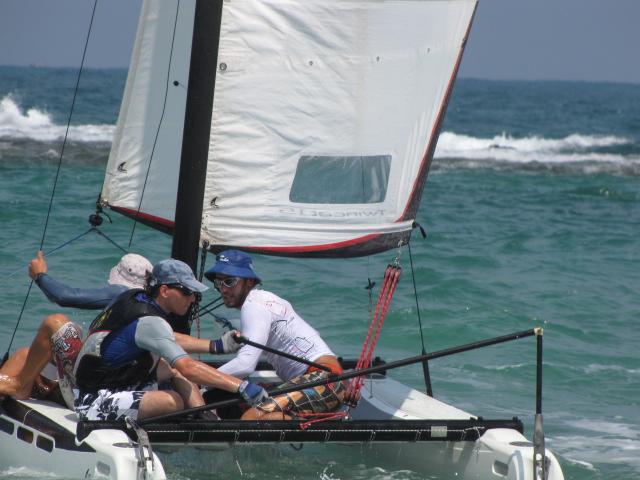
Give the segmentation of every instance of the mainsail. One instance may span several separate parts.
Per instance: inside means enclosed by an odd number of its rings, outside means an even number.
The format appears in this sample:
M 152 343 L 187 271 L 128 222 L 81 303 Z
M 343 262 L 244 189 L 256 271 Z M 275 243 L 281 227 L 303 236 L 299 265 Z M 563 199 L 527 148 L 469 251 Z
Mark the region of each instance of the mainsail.
M 408 240 L 477 0 L 356 0 L 233 0 L 223 3 L 219 31 L 212 113 L 209 126 L 209 145 L 204 186 L 200 238 L 216 248 L 231 246 L 264 253 L 292 255 L 362 255 L 386 250 Z M 176 198 L 189 86 L 190 59 L 195 20 L 195 1 L 170 2 L 149 0 L 144 3 L 120 115 L 101 196 L 102 204 L 169 232 L 175 225 Z

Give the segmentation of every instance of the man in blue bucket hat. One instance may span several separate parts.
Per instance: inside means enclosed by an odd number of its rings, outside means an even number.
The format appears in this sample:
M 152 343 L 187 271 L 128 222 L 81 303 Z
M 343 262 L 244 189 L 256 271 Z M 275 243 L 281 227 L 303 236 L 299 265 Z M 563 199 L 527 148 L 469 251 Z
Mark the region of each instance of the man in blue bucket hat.
M 217 256 L 215 265 L 204 273 L 219 292 L 226 307 L 240 310 L 241 331 L 244 337 L 251 341 L 327 367 L 332 373 L 339 374 L 343 372 L 337 358 L 315 329 L 299 316 L 288 301 L 270 292 L 257 288 L 262 281 L 254 270 L 251 257 L 243 251 L 231 249 L 220 252 Z M 248 420 L 261 420 L 290 419 L 299 415 L 329 412 L 340 408 L 346 389 L 341 381 L 330 384 L 265 399 L 245 412 L 241 418 Z M 267 351 L 265 357 L 274 368 L 278 377 L 284 381 L 280 388 L 327 378 L 327 372 Z M 236 357 L 219 368 L 220 372 L 243 378 L 254 372 L 262 352 L 259 348 L 245 344 L 238 352 Z

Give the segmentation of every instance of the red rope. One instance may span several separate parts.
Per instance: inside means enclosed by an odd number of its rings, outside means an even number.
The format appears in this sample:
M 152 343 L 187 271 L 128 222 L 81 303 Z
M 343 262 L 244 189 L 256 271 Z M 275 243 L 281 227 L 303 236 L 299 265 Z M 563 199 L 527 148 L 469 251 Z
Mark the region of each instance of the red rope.
M 302 417 L 316 417 L 318 418 L 301 423 L 299 427 L 303 430 L 306 429 L 313 424 L 334 419 L 343 418 L 347 416 L 346 412 L 341 411 L 339 412 L 311 413 L 298 413 L 297 416 Z
M 376 307 L 363 344 L 362 350 L 356 365 L 356 370 L 360 369 L 367 368 L 371 365 L 374 351 L 380 335 L 383 323 L 389 309 L 390 303 L 400 278 L 401 268 L 395 265 L 389 265 L 385 271 L 383 282 Z M 335 419 L 347 417 L 347 412 L 341 411 L 339 412 L 311 413 L 299 413 L 295 416 L 315 418 L 306 422 L 300 423 L 300 429 L 306 429 L 312 424 Z M 360 392 L 364 384 L 364 377 L 356 377 L 350 381 L 344 397 L 344 401 L 347 405 L 355 406 L 359 398 Z
M 356 369 L 368 368 L 371 364 L 375 348 L 393 295 L 397 286 L 400 277 L 401 269 L 395 265 L 391 265 L 386 268 L 383 282 L 376 307 L 363 346 L 361 354 L 356 365 Z M 345 397 L 347 404 L 355 405 L 359 399 L 360 391 L 364 383 L 364 377 L 357 377 L 350 381 Z

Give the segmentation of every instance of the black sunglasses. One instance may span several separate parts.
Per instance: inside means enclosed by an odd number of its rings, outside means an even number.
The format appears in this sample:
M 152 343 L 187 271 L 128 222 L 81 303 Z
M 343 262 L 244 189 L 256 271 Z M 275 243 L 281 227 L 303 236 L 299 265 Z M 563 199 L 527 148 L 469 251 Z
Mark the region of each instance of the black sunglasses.
M 167 286 L 170 288 L 180 290 L 183 295 L 187 296 L 196 295 L 197 292 L 192 291 L 192 290 L 180 284 L 168 284 Z

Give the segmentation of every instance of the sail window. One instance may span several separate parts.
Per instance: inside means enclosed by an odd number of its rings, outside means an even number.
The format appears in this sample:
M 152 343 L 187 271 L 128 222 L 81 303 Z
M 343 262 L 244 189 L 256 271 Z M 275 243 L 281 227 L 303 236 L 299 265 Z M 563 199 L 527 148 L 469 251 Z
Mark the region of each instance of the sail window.
M 367 204 L 383 202 L 386 195 L 391 164 L 391 155 L 376 155 L 372 156 L 303 156 L 299 159 L 289 197 L 290 201 L 296 203 L 335 204 Z

